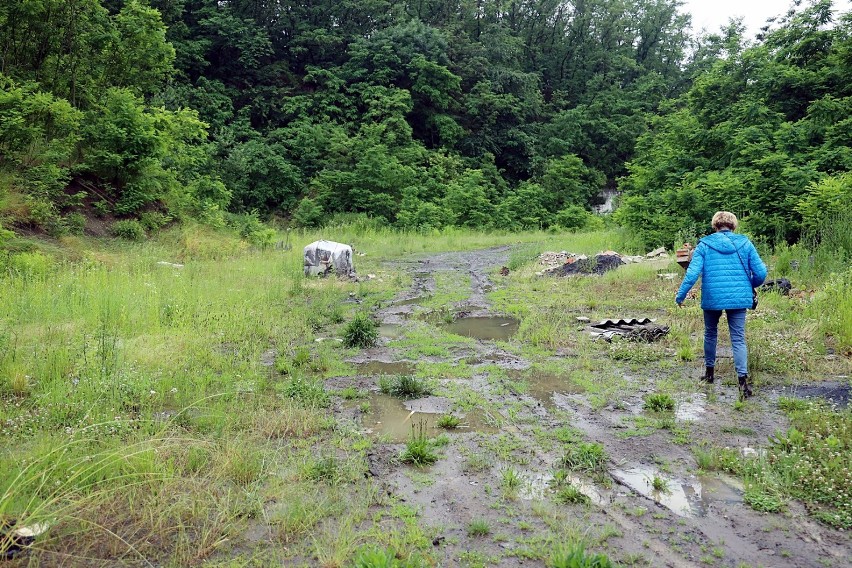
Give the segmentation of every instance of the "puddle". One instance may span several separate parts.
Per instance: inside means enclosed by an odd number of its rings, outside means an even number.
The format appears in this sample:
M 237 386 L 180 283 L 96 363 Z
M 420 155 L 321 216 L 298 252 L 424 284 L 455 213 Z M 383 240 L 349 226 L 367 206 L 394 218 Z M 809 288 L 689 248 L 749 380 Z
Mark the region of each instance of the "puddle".
M 831 405 L 846 409 L 849 403 L 851 386 L 848 382 L 826 382 L 824 383 L 787 387 L 779 391 L 779 395 L 805 399 L 819 398 L 824 400 Z
M 552 482 L 554 478 L 551 473 L 530 475 L 527 473 L 521 473 L 526 482 L 519 494 L 522 499 L 529 500 L 542 500 L 552 498 L 553 490 Z M 569 475 L 566 480 L 572 486 L 588 498 L 594 504 L 600 506 L 604 505 L 606 500 L 600 491 L 592 484 L 587 481 L 573 475 Z
M 379 335 L 386 338 L 393 339 L 399 339 L 405 335 L 405 331 L 402 325 L 394 324 L 384 323 L 386 324 L 381 324 L 378 328 Z
M 686 480 L 679 480 L 660 473 L 650 467 L 643 465 L 624 470 L 615 470 L 611 473 L 617 480 L 640 494 L 653 500 L 680 516 L 687 517 L 701 517 L 706 516 L 714 504 L 742 504 L 742 490 L 736 482 L 722 477 L 694 476 Z M 651 484 L 655 475 L 665 480 L 667 487 L 665 491 L 655 490 Z
M 415 364 L 409 361 L 384 362 L 382 361 L 371 361 L 363 363 L 357 363 L 356 366 L 360 374 L 367 375 L 409 375 L 414 373 L 415 369 Z
M 689 399 L 683 400 L 679 400 L 676 406 L 675 415 L 677 420 L 693 422 L 701 420 L 706 411 L 707 395 L 703 393 L 697 393 L 692 395 Z
M 447 332 L 463 336 L 484 340 L 506 340 L 512 337 L 518 330 L 520 323 L 518 319 L 503 317 L 463 317 L 443 326 Z
M 724 477 L 716 477 L 704 475 L 697 477 L 697 482 L 693 486 L 697 485 L 697 490 L 701 504 L 702 514 L 706 514 L 707 511 L 713 503 L 736 504 L 741 504 L 743 501 L 743 490 L 741 485 L 737 481 Z
M 570 381 L 566 375 L 546 372 L 532 369 L 534 370 L 511 370 L 506 373 L 512 380 L 525 380 L 527 384 L 527 394 L 535 398 L 547 406 L 552 408 L 556 403 L 555 399 L 560 395 L 581 394 L 585 392 L 585 388 Z
M 484 413 L 474 412 L 461 416 L 461 425 L 455 430 L 445 430 L 437 426 L 438 419 L 450 409 L 450 401 L 441 397 L 430 397 L 407 401 L 403 401 L 394 397 L 378 393 L 372 393 L 369 398 L 370 410 L 362 417 L 362 424 L 368 434 L 380 436 L 396 443 L 402 443 L 410 438 L 413 425 L 418 425 L 422 422 L 427 436 L 434 437 L 441 433 L 476 431 L 490 433 L 496 433 L 499 429 L 487 423 Z
M 653 500 L 669 509 L 679 516 L 690 517 L 699 516 L 699 511 L 692 506 L 683 485 L 679 481 L 658 473 L 654 469 L 644 466 L 639 466 L 625 470 L 615 470 L 611 473 L 617 480 L 640 494 Z M 666 491 L 657 491 L 652 486 L 652 481 L 655 475 L 665 480 L 667 484 Z M 691 494 L 695 495 L 695 490 L 691 489 Z

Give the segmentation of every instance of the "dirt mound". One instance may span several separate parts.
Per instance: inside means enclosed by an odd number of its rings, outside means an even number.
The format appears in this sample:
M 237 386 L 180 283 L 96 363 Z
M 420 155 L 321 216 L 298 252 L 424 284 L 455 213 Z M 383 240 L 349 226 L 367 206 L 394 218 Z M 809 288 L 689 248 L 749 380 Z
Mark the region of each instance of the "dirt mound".
M 544 273 L 549 275 L 562 276 L 590 274 L 602 274 L 626 264 L 618 254 L 601 253 L 591 258 L 581 257 L 550 270 Z

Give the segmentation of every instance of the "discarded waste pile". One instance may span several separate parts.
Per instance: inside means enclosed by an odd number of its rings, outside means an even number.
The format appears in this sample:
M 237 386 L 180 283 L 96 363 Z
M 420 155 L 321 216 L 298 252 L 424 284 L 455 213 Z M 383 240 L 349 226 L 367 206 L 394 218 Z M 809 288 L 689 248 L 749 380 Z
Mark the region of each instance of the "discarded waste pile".
M 582 323 L 588 323 L 588 331 L 593 338 L 611 342 L 614 336 L 619 336 L 629 341 L 650 343 L 658 340 L 668 334 L 670 330 L 669 326 L 655 325 L 655 320 L 647 318 L 639 319 L 608 319 L 595 323 L 589 323 L 588 318 L 578 317 L 578 321 Z
M 353 251 L 351 246 L 332 241 L 318 240 L 304 247 L 304 276 L 325 276 L 333 272 L 340 277 L 355 277 L 355 271 L 353 263 Z
M 539 275 L 558 276 L 602 274 L 626 264 L 642 262 L 648 259 L 661 257 L 669 258 L 664 248 L 659 248 L 643 256 L 639 255 L 623 255 L 614 251 L 605 251 L 591 257 L 581 254 L 570 253 L 566 251 L 558 252 L 545 252 L 540 255 L 539 260 L 540 264 L 547 266 Z
M 11 560 L 21 553 L 35 541 L 36 537 L 47 531 L 48 525 L 45 523 L 36 524 L 32 526 L 16 526 L 16 521 L 6 521 L 0 518 L 0 560 Z

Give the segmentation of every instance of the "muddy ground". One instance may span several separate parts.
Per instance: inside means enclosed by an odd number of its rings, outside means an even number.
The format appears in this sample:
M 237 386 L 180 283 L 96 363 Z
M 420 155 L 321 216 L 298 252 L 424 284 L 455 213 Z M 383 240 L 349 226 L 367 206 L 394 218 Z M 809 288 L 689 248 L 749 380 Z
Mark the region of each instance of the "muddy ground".
M 443 254 L 389 267 L 413 273 L 413 286 L 376 313 L 382 324 L 379 346 L 362 352 L 352 362 L 360 365 L 358 375 L 327 380 L 332 391 L 353 385 L 369 391 L 369 406 L 339 399 L 335 406 L 339 418 L 355 420 L 365 432 L 375 437 L 368 470 L 388 491 L 419 511 L 418 522 L 434 534 L 434 554 L 444 566 L 475 565 L 502 566 L 543 565 L 542 554 L 556 544 L 554 534 L 570 532 L 588 537 L 595 547 L 623 565 L 669 566 L 794 567 L 849 566 L 852 549 L 847 535 L 811 520 L 803 509 L 793 504 L 783 514 L 758 513 L 743 503 L 743 485 L 736 478 L 700 473 L 692 449 L 706 443 L 757 452 L 772 433 L 787 426 L 775 403 L 779 390 L 760 389 L 747 416 L 733 410 L 737 390 L 728 383 L 678 394 L 674 425 L 689 422 L 688 439 L 673 444 L 671 432 L 659 428 L 636 437 L 627 430 L 641 428 L 642 394 L 653 391 L 656 380 L 669 372 L 653 363 L 640 370 L 597 359 L 601 376 L 638 384 L 604 405 L 592 404 L 582 389 L 562 376 L 525 373 L 534 362 L 512 344 L 517 321 L 495 318 L 487 293 L 496 286 L 488 276 L 508 261 L 508 248 L 483 251 Z M 604 475 L 575 477 L 572 484 L 590 498 L 591 504 L 558 504 L 554 498 L 552 478 L 565 451 L 559 433 L 602 444 L 609 457 Z M 421 362 L 465 364 L 468 376 L 436 378 L 436 395 L 422 400 L 402 401 L 378 393 L 377 376 L 415 372 Z M 434 421 L 445 412 L 461 416 L 464 427 L 449 433 L 450 443 L 440 449 L 441 460 L 424 469 L 402 464 L 397 460 L 413 423 L 422 423 L 432 435 L 439 433 Z M 443 356 L 431 355 L 415 360 L 405 359 L 404 340 L 408 331 L 424 324 L 475 338 Z M 440 308 L 424 309 L 419 303 L 436 292 L 436 279 L 447 274 L 465 275 L 470 287 L 465 299 Z M 487 536 L 469 535 L 469 523 L 485 519 L 489 527 Z M 517 473 L 523 481 L 517 490 L 506 490 L 506 471 Z M 650 482 L 654 475 L 667 481 L 667 491 L 653 491 Z M 524 377 L 529 387 L 521 392 L 510 387 L 513 377 Z M 567 348 L 556 353 L 556 359 L 577 357 Z

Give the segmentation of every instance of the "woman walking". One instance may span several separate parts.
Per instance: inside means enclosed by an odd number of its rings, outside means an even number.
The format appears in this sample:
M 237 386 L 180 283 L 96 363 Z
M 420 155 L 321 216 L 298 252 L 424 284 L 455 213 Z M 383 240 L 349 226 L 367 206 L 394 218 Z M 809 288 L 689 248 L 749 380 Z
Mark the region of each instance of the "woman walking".
M 748 375 L 748 359 L 745 335 L 746 309 L 754 307 L 753 289 L 763 283 L 767 274 L 767 269 L 750 240 L 745 236 L 732 232 L 739 226 L 735 214 L 725 211 L 719 211 L 712 217 L 712 225 L 715 233 L 701 239 L 695 250 L 684 279 L 675 298 L 677 305 L 681 306 L 688 292 L 701 276 L 701 304 L 704 314 L 704 354 L 706 369 L 702 380 L 713 384 L 717 341 L 717 330 L 722 311 L 726 312 L 741 399 L 752 396 Z

